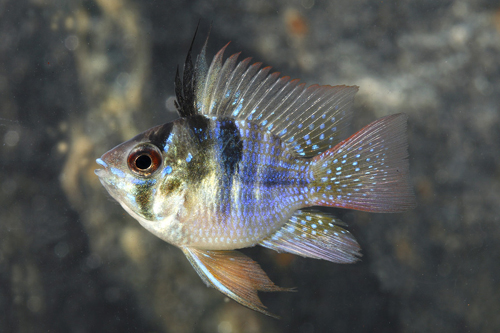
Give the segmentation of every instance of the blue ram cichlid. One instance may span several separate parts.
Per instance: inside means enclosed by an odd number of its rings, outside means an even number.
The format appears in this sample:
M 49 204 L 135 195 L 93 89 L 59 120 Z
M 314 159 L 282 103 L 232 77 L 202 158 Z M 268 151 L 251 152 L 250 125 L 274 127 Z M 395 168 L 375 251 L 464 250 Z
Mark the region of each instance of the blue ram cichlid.
M 352 116 L 351 107 L 358 86 L 309 86 L 276 73 L 269 74 L 271 67 L 261 68 L 261 63 L 250 64 L 250 57 L 237 63 L 238 53 L 223 61 L 223 53 L 227 45 L 218 52 L 208 68 L 205 59 L 206 42 L 194 65 L 191 56 L 192 43 L 187 57 L 182 81 L 178 71 L 175 82 L 179 119 L 150 129 L 106 153 L 97 162 L 103 167 L 94 171 L 106 189 L 128 213 L 152 233 L 182 250 L 204 282 L 247 307 L 272 316 L 258 298 L 257 291 L 281 291 L 290 290 L 274 285 L 257 263 L 235 249 L 260 245 L 274 250 L 339 263 L 356 262 L 360 249 L 358 243 L 337 218 L 309 208 L 313 206 L 330 206 L 374 212 L 401 212 L 415 207 L 415 200 L 409 180 L 409 164 L 407 158 L 406 115 L 396 114 L 375 121 L 342 142 Z

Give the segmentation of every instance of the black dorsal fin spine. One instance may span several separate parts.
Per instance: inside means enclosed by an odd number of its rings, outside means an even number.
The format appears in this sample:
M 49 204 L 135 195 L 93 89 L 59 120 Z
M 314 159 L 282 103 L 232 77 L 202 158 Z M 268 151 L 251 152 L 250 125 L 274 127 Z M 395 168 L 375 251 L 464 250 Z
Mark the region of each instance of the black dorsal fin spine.
M 195 103 L 195 91 L 196 81 L 195 70 L 192 59 L 192 50 L 199 26 L 199 21 L 198 23 L 185 61 L 182 81 L 180 77 L 179 69 L 178 66 L 175 79 L 175 91 L 177 100 L 175 104 L 180 117 L 189 117 L 197 114 Z

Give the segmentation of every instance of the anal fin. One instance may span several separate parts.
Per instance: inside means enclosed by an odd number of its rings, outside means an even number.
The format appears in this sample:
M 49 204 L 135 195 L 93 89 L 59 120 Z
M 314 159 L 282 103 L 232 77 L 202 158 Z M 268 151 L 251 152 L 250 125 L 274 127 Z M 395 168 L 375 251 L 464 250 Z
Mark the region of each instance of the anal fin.
M 227 296 L 247 307 L 275 318 L 279 317 L 267 311 L 257 295 L 257 291 L 265 291 L 269 292 L 278 291 L 290 291 L 293 289 L 282 288 L 275 285 L 257 263 L 238 251 L 223 251 L 201 250 L 187 247 L 183 247 L 182 250 L 196 271 L 208 286 L 212 286 Z
M 263 240 L 260 245 L 274 250 L 278 252 L 287 252 L 305 257 L 326 260 L 337 263 L 351 263 L 357 261 L 361 254 L 359 245 L 350 232 L 341 227 L 344 223 L 333 217 L 321 212 L 306 210 L 298 210 L 283 227 L 274 234 Z

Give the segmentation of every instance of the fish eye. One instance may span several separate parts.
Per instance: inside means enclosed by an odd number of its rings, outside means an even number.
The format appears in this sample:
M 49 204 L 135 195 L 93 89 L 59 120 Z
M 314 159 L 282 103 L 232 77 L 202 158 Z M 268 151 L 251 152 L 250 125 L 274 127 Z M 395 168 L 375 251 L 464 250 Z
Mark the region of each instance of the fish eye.
M 127 161 L 129 169 L 136 174 L 143 177 L 147 177 L 151 175 L 160 168 L 162 161 L 162 157 L 161 153 L 157 147 L 153 145 L 149 144 L 144 144 L 146 145 L 141 145 L 133 149 L 130 153 Z

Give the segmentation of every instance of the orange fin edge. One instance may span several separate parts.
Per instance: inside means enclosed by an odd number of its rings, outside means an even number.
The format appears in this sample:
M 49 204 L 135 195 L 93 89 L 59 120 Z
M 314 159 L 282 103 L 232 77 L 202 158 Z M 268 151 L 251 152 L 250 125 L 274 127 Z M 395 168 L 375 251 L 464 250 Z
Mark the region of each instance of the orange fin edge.
M 257 295 L 257 291 L 265 291 L 269 292 L 280 291 L 293 291 L 293 289 L 283 288 L 276 286 L 257 263 L 245 255 L 238 251 L 230 251 L 202 250 L 183 246 L 182 250 L 198 274 L 207 285 L 212 287 L 241 304 L 253 310 L 257 311 L 274 318 L 279 319 L 281 318 L 266 310 L 266 306 L 264 306 Z

